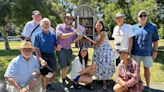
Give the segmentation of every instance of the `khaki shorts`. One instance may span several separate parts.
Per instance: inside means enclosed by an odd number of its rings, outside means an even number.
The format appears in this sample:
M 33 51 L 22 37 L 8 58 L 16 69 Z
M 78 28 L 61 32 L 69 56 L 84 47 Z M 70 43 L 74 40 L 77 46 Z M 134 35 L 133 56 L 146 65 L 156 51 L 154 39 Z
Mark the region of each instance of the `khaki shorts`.
M 37 79 L 35 87 L 34 88 L 34 89 L 28 91 L 31 92 L 40 92 L 41 91 L 42 81 L 42 76 L 41 76 Z M 13 86 L 8 83 L 7 82 L 6 90 L 7 88 L 8 92 L 21 92 L 18 90 Z
M 153 60 L 151 56 L 138 56 L 132 55 L 132 57 L 138 64 L 142 63 L 140 62 L 143 61 L 144 67 L 152 67 L 153 65 Z

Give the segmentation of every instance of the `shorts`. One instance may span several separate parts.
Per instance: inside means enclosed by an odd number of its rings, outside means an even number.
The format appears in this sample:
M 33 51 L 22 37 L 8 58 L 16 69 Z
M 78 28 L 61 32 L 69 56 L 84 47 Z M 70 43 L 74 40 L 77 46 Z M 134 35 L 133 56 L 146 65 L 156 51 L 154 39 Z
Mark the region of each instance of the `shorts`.
M 78 76 L 74 79 L 74 82 L 78 82 L 80 78 L 80 75 Z
M 56 61 L 56 59 L 54 55 L 46 55 L 42 54 L 42 58 L 46 61 L 48 65 L 51 69 L 52 70 L 55 72 L 57 68 Z
M 152 67 L 153 65 L 153 60 L 151 56 L 138 56 L 132 55 L 132 57 L 138 64 L 142 63 L 140 62 L 143 61 L 144 67 Z
M 59 64 L 61 69 L 71 65 L 72 57 L 72 50 L 71 49 L 65 50 L 67 49 L 61 49 L 61 50 L 57 52 L 58 60 Z

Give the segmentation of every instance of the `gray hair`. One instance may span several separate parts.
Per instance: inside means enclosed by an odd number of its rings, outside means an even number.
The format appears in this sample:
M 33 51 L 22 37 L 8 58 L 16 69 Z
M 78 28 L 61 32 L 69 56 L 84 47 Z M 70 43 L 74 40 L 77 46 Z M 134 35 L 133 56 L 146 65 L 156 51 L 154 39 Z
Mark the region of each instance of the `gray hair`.
M 45 23 L 47 22 L 49 25 L 50 27 L 51 25 L 51 23 L 49 19 L 47 18 L 43 18 L 40 23 L 41 26 Z

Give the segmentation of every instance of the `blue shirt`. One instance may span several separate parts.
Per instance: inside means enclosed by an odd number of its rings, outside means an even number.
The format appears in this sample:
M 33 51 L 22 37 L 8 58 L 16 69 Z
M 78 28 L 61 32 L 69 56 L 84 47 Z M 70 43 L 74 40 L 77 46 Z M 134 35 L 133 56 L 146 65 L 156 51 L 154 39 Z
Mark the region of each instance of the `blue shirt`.
M 56 37 L 54 33 L 50 32 L 47 34 L 46 33 L 42 31 L 43 32 L 38 33 L 35 37 L 35 39 L 34 46 L 38 48 L 39 48 L 41 53 L 54 54 L 54 48 L 56 45 Z
M 40 67 L 39 62 L 37 59 L 34 55 L 31 55 L 29 60 L 27 61 L 24 59 L 22 55 L 20 55 L 18 56 L 13 59 L 12 60 L 9 64 L 7 69 L 4 75 L 4 77 L 10 77 L 14 78 L 19 85 L 23 87 L 27 86 L 29 81 L 33 78 L 32 73 L 32 72 L 37 71 L 39 72 L 39 65 Z
M 142 56 L 151 56 L 152 54 L 152 43 L 159 40 L 159 38 L 156 25 L 152 23 L 147 22 L 147 25 L 146 23 L 145 27 L 142 28 L 140 25 L 141 24 L 137 24 L 133 25 L 133 29 L 135 34 L 135 36 L 133 40 L 133 44 L 132 53 L 133 55 Z

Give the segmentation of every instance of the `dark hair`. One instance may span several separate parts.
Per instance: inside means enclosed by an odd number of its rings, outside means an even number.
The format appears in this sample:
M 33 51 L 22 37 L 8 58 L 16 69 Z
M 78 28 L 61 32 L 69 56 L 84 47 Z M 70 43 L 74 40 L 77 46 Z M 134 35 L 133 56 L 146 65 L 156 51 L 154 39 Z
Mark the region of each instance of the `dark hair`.
M 82 60 L 81 51 L 84 47 L 81 47 L 78 54 L 81 65 L 82 64 Z M 85 66 L 87 66 L 88 60 L 88 52 L 87 50 L 87 54 L 84 58 L 85 64 Z
M 101 20 L 97 20 L 95 24 L 95 33 L 96 31 L 96 24 L 99 23 L 102 25 L 102 30 L 100 31 L 105 31 L 105 27 L 103 22 Z

